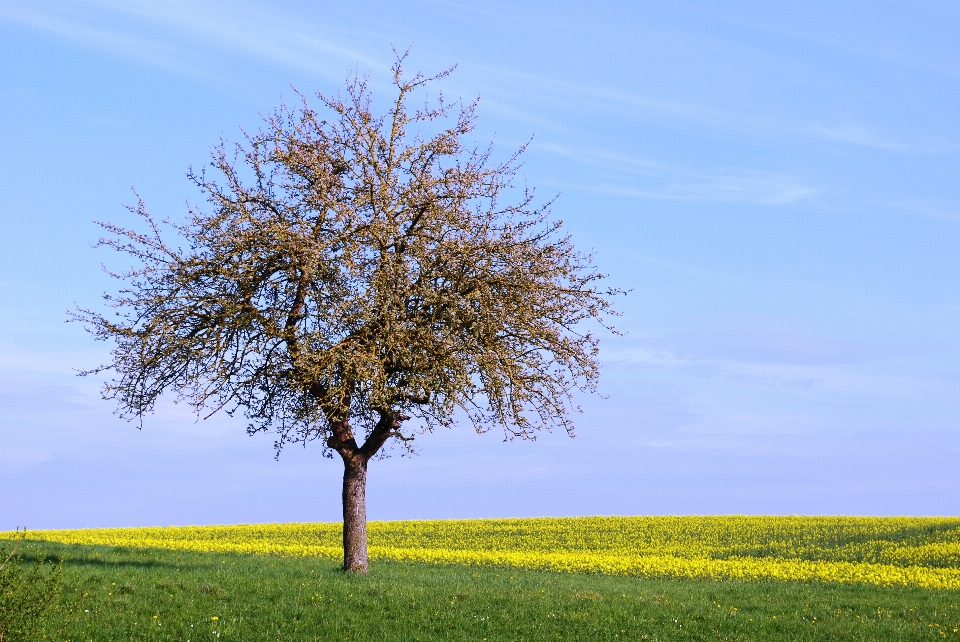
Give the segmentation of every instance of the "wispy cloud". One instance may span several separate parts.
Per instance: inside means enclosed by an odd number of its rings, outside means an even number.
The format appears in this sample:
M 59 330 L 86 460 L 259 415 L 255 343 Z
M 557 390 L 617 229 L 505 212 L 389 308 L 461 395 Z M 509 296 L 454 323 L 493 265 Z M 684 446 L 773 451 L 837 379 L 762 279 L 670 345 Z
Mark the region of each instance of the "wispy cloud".
M 829 125 L 818 123 L 806 128 L 810 135 L 823 140 L 843 143 L 880 150 L 895 151 L 907 150 L 908 146 L 904 144 L 884 137 L 876 133 L 867 127 L 860 125 L 849 124 L 845 125 Z
M 227 49 L 252 57 L 340 79 L 347 69 L 360 65 L 365 69 L 385 68 L 382 60 L 366 56 L 358 49 L 345 45 L 344 41 L 376 38 L 376 34 L 339 30 L 331 27 L 307 29 L 296 21 L 296 15 L 260 5 L 212 2 L 196 3 L 173 2 L 89 0 L 81 3 L 44 2 L 0 5 L 0 19 L 22 24 L 59 35 L 86 45 L 163 68 L 194 76 L 205 76 L 213 72 L 202 68 L 209 47 Z M 157 24 L 172 29 L 173 33 L 156 33 Z
M 710 12 L 710 19 L 769 34 L 781 40 L 798 42 L 837 52 L 842 52 L 854 60 L 866 58 L 905 68 L 938 74 L 953 78 L 960 77 L 960 66 L 955 49 L 948 46 L 954 39 L 955 26 L 957 22 L 956 5 L 949 3 L 888 3 L 870 7 L 871 20 L 868 27 L 852 38 L 842 14 L 851 8 L 850 3 L 837 3 L 818 6 L 805 3 L 798 3 L 784 12 L 791 17 L 779 23 L 763 19 L 762 12 L 748 11 L 734 14 L 721 6 L 704 5 L 702 9 Z M 925 37 L 912 42 L 908 37 L 916 23 L 922 23 Z M 904 22 L 916 22 L 910 26 Z
M 81 347 L 64 348 L 61 344 L 53 353 L 27 349 L 8 341 L 0 341 L 0 377 L 5 373 L 16 373 L 18 377 L 26 374 L 74 378 L 78 368 L 91 367 L 106 359 L 105 351 L 97 345 L 88 344 Z
M 735 202 L 768 205 L 782 205 L 791 204 L 818 194 L 818 189 L 786 174 L 774 171 L 736 168 L 702 169 L 683 168 L 639 158 L 631 158 L 614 153 L 576 149 L 553 144 L 542 144 L 538 149 L 576 160 L 581 163 L 621 174 L 625 177 L 619 184 L 607 183 L 592 185 L 563 184 L 566 188 L 642 198 L 673 200 L 719 202 Z M 641 181 L 628 181 L 626 177 L 638 177 Z
M 918 216 L 955 223 L 960 223 L 960 201 L 947 199 L 922 198 L 896 200 L 889 205 L 898 210 Z
M 0 4 L 0 19 L 20 23 L 126 57 L 192 76 L 210 76 L 216 71 L 205 68 L 211 59 L 210 48 L 223 49 L 340 81 L 347 69 L 372 70 L 382 75 L 391 61 L 383 57 L 393 42 L 387 26 L 372 21 L 356 24 L 350 20 L 324 20 L 278 6 L 243 2 L 184 2 L 177 0 L 86 0 L 70 3 L 55 0 Z M 531 104 L 579 105 L 581 110 L 612 115 L 663 118 L 756 136 L 804 137 L 895 152 L 927 149 L 883 135 L 868 125 L 855 123 L 805 122 L 789 117 L 777 117 L 760 111 L 709 104 L 701 99 L 657 94 L 634 87 L 547 76 L 477 59 L 463 62 L 482 77 L 494 110 L 507 104 L 497 96 L 513 96 L 520 87 L 527 96 L 538 96 Z M 653 192 L 663 198 L 735 198 L 740 191 L 754 193 L 775 182 L 776 176 L 720 176 L 691 192 L 682 186 Z M 761 202 L 791 201 L 806 194 L 790 187 L 766 192 Z M 537 118 L 532 111 L 521 107 L 512 109 L 514 118 Z M 417 55 L 435 58 L 428 45 Z M 445 11 L 449 3 L 431 3 Z M 166 27 L 170 32 L 157 31 L 157 26 Z M 487 23 L 495 22 L 495 18 L 486 16 Z
M 358 29 L 346 31 L 326 25 L 312 25 L 321 29 L 308 29 L 298 18 L 298 14 L 283 11 L 271 6 L 241 2 L 180 2 L 145 0 L 128 1 L 106 0 L 95 0 L 95 4 L 113 11 L 158 23 L 252 56 L 314 72 L 327 72 L 334 68 L 338 77 L 343 74 L 344 62 L 351 66 L 358 63 L 370 69 L 385 69 L 382 59 L 365 56 L 359 49 L 342 44 L 344 40 L 361 38 L 378 38 L 378 34 Z M 330 65 L 332 58 L 338 63 Z
M 624 350 L 608 350 L 604 360 L 609 363 L 676 369 L 683 369 L 703 377 L 741 378 L 748 373 L 759 382 L 781 385 L 808 387 L 815 380 L 809 375 L 813 372 L 822 373 L 824 369 L 820 367 L 798 366 L 794 364 L 768 363 L 756 363 L 717 359 L 683 356 L 672 350 L 644 347 L 637 347 Z
M 795 115 L 777 114 L 742 107 L 736 109 L 704 102 L 703 96 L 672 97 L 664 92 L 655 95 L 640 88 L 613 84 L 599 84 L 531 73 L 516 69 L 503 68 L 481 61 L 471 61 L 471 68 L 482 70 L 483 77 L 495 79 L 509 95 L 522 87 L 525 94 L 538 96 L 531 104 L 541 104 L 546 101 L 566 106 L 577 105 L 584 111 L 631 119 L 659 118 L 693 124 L 708 129 L 723 130 L 755 137 L 787 139 L 801 138 L 832 142 L 890 152 L 931 152 L 954 151 L 952 147 L 914 141 L 908 142 L 878 133 L 875 125 L 852 122 L 808 121 Z M 523 107 L 514 107 L 519 112 L 524 114 Z
M 0 464 L 5 472 L 15 472 L 39 464 L 53 460 L 56 456 L 49 450 L 34 446 L 19 446 L 8 444 L 2 449 L 0 449 Z
M 766 362 L 731 359 L 706 358 L 683 355 L 671 350 L 648 347 L 607 350 L 604 359 L 607 363 L 681 370 L 698 378 L 717 379 L 775 388 L 814 389 L 825 391 L 871 396 L 920 397 L 945 397 L 954 395 L 959 378 L 955 375 L 931 373 L 917 374 L 903 367 L 884 367 L 877 363 L 859 364 L 811 364 L 780 362 Z
M 188 53 L 164 40 L 149 37 L 142 34 L 136 35 L 109 27 L 98 26 L 90 21 L 80 7 L 64 6 L 53 7 L 42 3 L 31 4 L 13 3 L 2 3 L 0 7 L 0 19 L 49 32 L 73 41 L 126 58 L 142 61 L 160 68 L 192 76 L 202 75 Z

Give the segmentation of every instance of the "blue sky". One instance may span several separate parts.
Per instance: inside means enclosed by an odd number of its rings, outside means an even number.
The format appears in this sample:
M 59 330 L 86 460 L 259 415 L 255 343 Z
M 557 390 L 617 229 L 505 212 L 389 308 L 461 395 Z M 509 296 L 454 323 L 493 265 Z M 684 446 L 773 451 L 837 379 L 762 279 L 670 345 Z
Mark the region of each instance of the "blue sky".
M 576 440 L 556 433 L 526 444 L 460 429 L 423 436 L 418 455 L 372 462 L 368 498 L 370 519 L 665 513 L 960 514 L 960 82 L 960 6 L 952 2 L 617 3 L 613 2 L 200 3 L 139 1 L 0 2 L 0 529 L 328 520 L 339 519 L 340 463 L 322 458 L 319 448 L 289 448 L 275 462 L 270 436 L 247 437 L 242 419 L 197 420 L 182 407 L 164 403 L 140 430 L 114 416 L 96 381 L 73 372 L 105 361 L 107 348 L 64 320 L 72 305 L 97 305 L 101 293 L 114 288 L 99 267 L 114 257 L 90 247 L 100 234 L 93 220 L 132 223 L 123 206 L 135 186 L 155 215 L 179 218 L 200 198 L 184 177 L 189 165 L 202 166 L 220 136 L 234 141 L 294 91 L 335 93 L 352 70 L 368 73 L 376 96 L 388 97 L 392 47 L 413 47 L 409 67 L 429 72 L 460 65 L 442 87 L 446 96 L 480 97 L 478 137 L 505 155 L 534 135 L 520 179 L 557 199 L 554 211 L 617 286 L 632 289 L 618 325 L 627 334 L 602 342 L 602 397 L 583 397 Z

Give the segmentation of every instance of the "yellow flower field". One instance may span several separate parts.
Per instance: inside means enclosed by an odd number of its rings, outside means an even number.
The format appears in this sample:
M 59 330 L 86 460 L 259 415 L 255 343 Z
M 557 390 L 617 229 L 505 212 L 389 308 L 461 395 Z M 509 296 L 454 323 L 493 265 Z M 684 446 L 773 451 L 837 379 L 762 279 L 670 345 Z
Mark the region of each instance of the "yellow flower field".
M 662 517 L 602 517 L 374 522 L 368 524 L 371 559 L 467 565 L 482 565 L 570 572 L 598 573 L 660 577 L 841 582 L 960 590 L 960 518 L 783 517 L 761 516 L 666 516 Z M 340 558 L 340 523 L 279 524 L 30 531 L 29 539 L 63 543 L 330 558 Z M 9 532 L 0 534 L 0 538 L 14 536 Z

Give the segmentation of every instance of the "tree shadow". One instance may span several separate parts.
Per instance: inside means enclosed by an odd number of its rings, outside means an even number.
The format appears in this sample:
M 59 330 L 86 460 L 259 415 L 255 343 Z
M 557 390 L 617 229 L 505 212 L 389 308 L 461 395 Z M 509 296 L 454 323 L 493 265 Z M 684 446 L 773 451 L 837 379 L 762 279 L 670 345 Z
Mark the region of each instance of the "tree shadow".
M 40 560 L 56 564 L 62 564 L 64 568 L 118 568 L 161 569 L 174 568 L 195 570 L 212 566 L 208 563 L 198 563 L 185 560 L 168 561 L 154 557 L 162 551 L 158 549 L 139 549 L 81 545 L 75 544 L 67 545 L 37 540 L 24 540 L 20 553 L 20 557 L 24 563 L 35 563 Z M 163 550 L 162 553 L 170 554 L 175 552 Z

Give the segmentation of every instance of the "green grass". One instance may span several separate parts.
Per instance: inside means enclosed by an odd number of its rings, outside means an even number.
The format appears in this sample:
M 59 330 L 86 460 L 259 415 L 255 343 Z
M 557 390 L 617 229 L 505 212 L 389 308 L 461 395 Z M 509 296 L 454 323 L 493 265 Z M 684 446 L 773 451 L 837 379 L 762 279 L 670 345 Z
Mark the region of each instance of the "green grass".
M 960 640 L 960 592 L 866 586 L 762 582 L 667 580 L 380 562 L 374 564 L 368 576 L 344 576 L 333 561 L 33 543 L 26 548 L 25 559 L 38 554 L 63 559 L 63 595 L 49 613 L 45 634 L 71 640 L 174 640 L 200 642 L 219 640 L 578 640 Z

